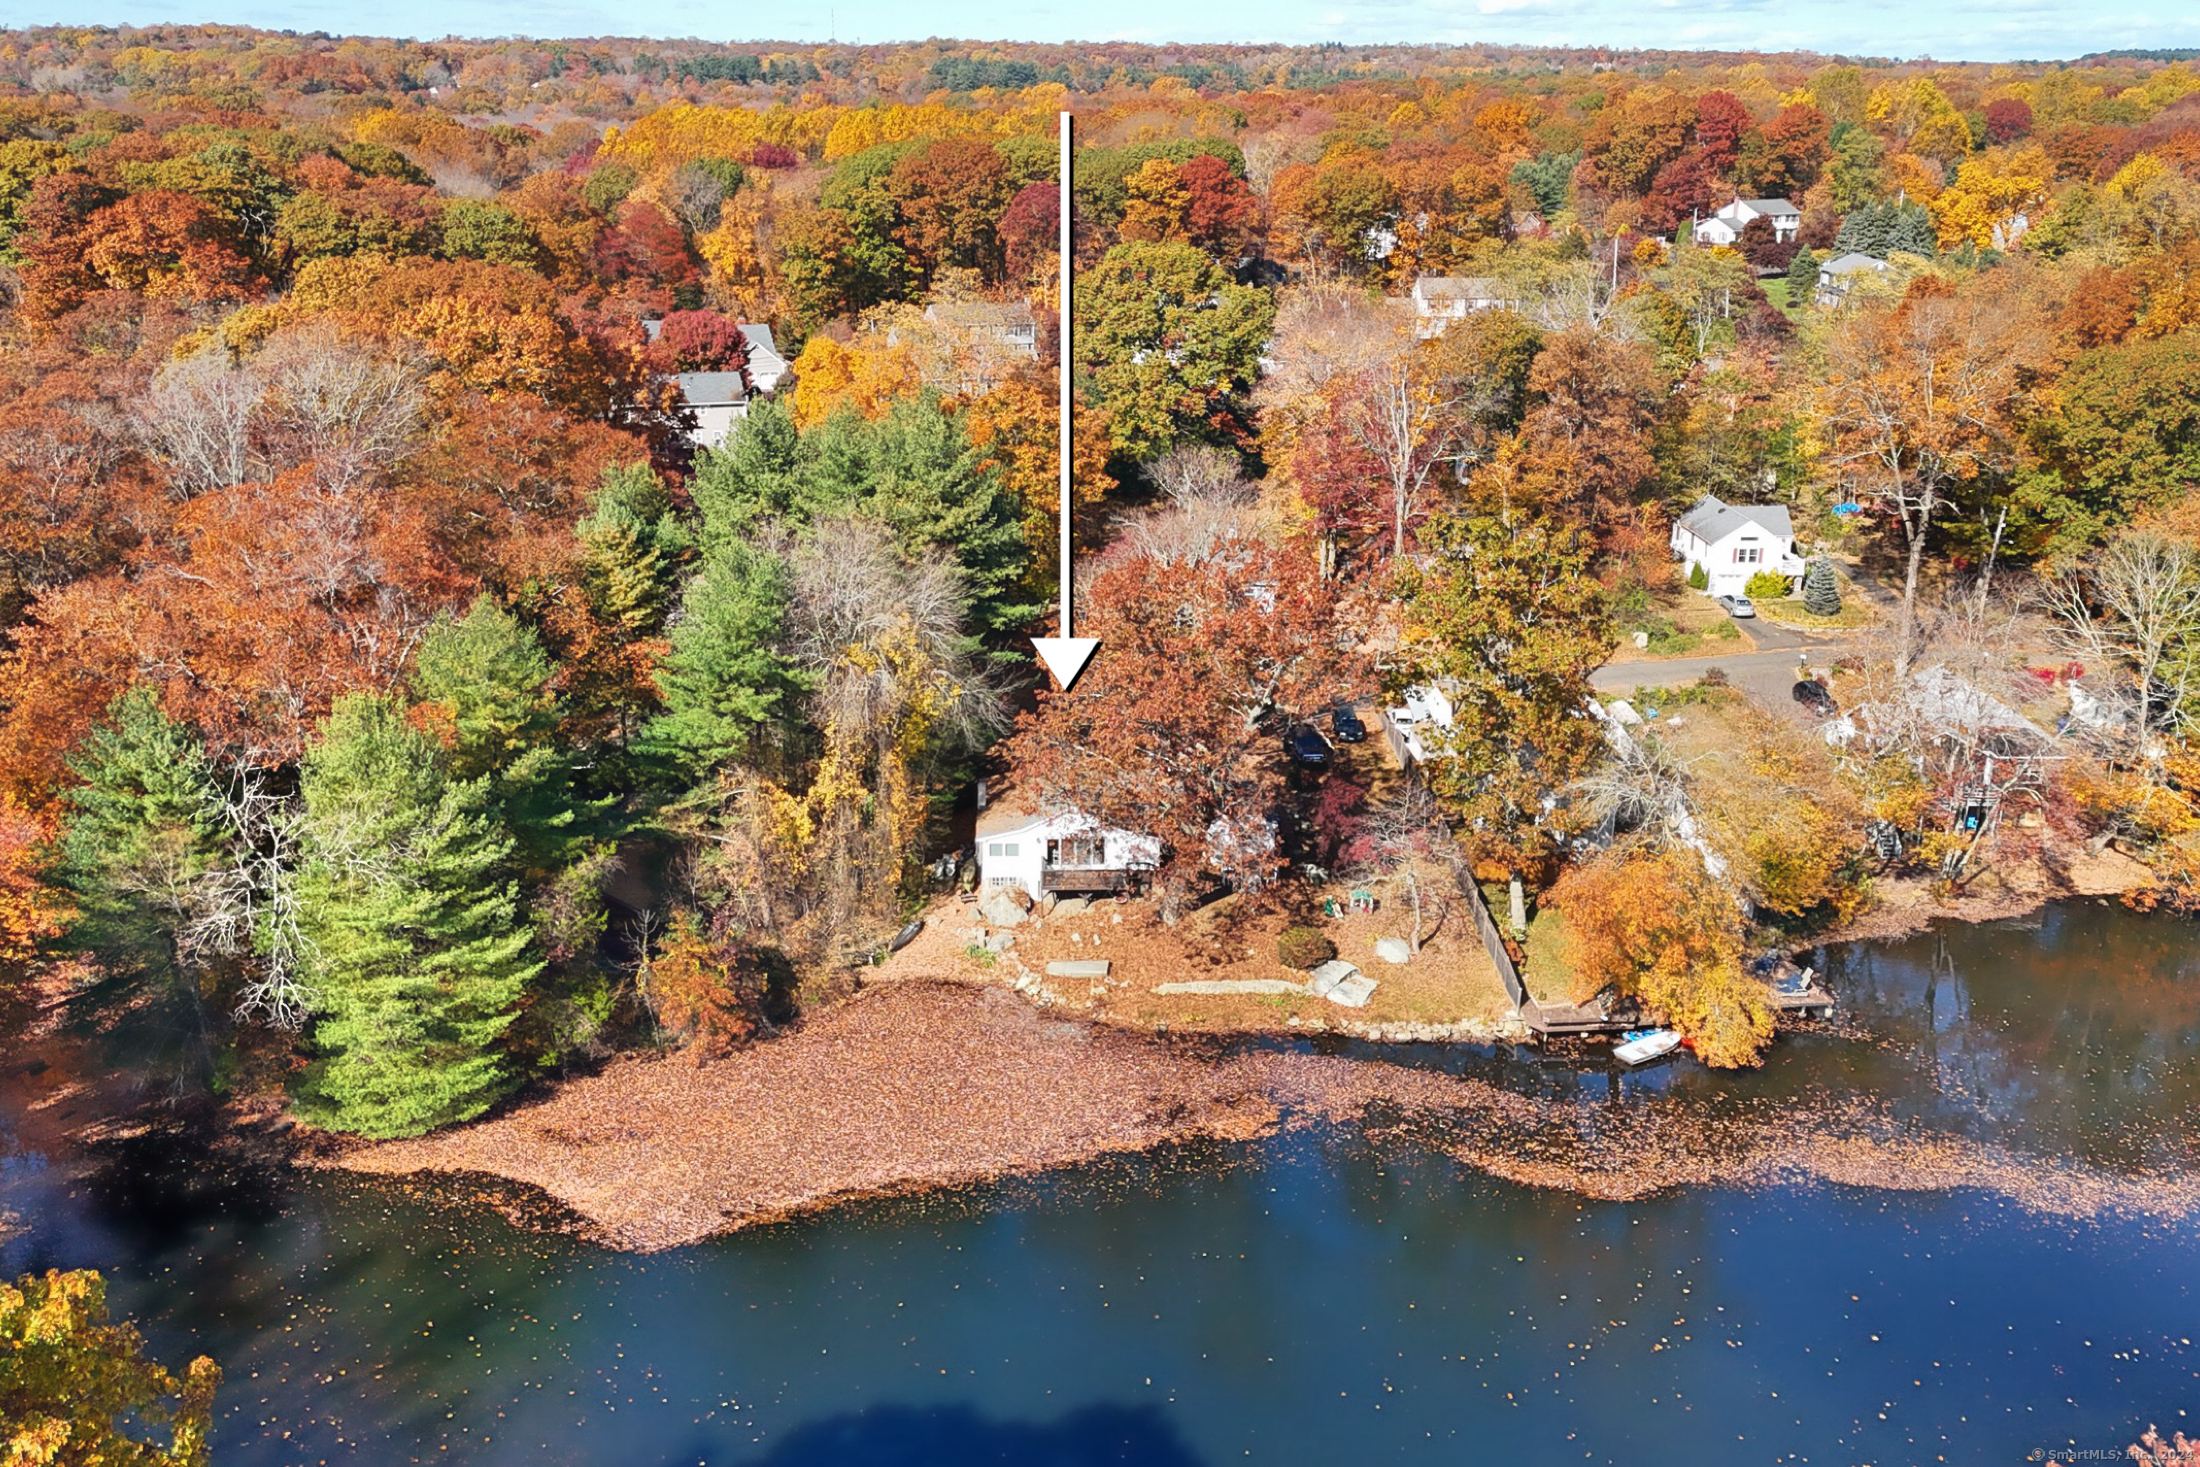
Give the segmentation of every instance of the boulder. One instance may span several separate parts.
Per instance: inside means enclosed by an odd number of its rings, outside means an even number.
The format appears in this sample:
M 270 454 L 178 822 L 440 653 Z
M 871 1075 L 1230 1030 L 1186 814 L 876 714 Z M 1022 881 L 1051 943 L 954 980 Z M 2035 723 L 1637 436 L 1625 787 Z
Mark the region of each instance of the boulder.
M 1638 630 L 1633 633 L 1631 639 L 1634 646 L 1639 649 L 1646 649 L 1650 640 L 1649 632 Z
M 1384 937 L 1376 940 L 1374 944 L 1374 950 L 1377 956 L 1394 965 L 1402 965 L 1411 961 L 1412 955 L 1410 947 L 1406 941 L 1392 937 Z
M 1089 898 L 1080 896 L 1057 899 L 1053 911 L 1054 915 L 1065 917 L 1081 915 L 1089 910 L 1091 903 Z
M 1050 961 L 1046 966 L 1047 975 L 1055 977 L 1095 979 L 1108 977 L 1112 965 L 1107 961 L 1073 961 Z
M 1626 699 L 1618 699 L 1607 705 L 1607 712 L 1613 721 L 1622 725 L 1639 725 L 1643 720 L 1639 712 Z
M 979 904 L 979 912 L 989 924 L 998 927 L 1013 927 L 1024 922 L 1031 905 L 1029 896 L 1018 887 L 1001 887 L 989 892 Z
M 1311 991 L 1316 995 L 1343 1006 L 1364 1007 L 1378 985 L 1376 981 L 1367 977 L 1355 966 L 1341 960 L 1331 960 L 1311 970 Z
M 982 945 L 987 952 L 1004 953 L 1013 949 L 1016 940 L 1013 933 L 999 932 L 991 935 L 985 939 Z

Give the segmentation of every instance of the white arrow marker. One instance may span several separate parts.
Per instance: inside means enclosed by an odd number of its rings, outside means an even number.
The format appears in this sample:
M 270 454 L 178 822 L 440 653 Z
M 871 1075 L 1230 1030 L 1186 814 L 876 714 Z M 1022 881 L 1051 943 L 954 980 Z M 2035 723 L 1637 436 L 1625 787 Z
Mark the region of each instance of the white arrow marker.
M 1059 559 L 1059 636 L 1032 638 L 1035 649 L 1063 693 L 1069 692 L 1097 649 L 1098 639 L 1073 636 L 1072 491 L 1071 423 L 1072 407 L 1071 378 L 1072 341 L 1071 114 L 1060 113 L 1059 204 L 1060 297 L 1059 302 L 1059 486 L 1060 496 Z

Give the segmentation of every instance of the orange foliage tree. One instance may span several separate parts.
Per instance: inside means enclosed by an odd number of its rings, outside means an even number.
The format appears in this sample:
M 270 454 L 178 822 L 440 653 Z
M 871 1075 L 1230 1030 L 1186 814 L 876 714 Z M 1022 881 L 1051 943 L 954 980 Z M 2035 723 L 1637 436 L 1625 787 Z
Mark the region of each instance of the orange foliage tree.
M 661 1027 L 686 1048 L 699 1065 L 755 1034 L 769 986 L 762 966 L 753 953 L 711 939 L 692 918 L 682 918 L 674 928 L 664 949 L 647 963 L 642 979 L 645 996 Z
M 1541 900 L 1564 915 L 1567 933 L 1566 951 L 1577 1001 L 1608 990 L 1633 999 L 1680 1031 L 1707 1065 L 1725 1067 L 1754 1064 L 1773 1031 L 1773 1014 L 1767 989 L 1743 973 L 1741 913 L 1732 893 L 1706 873 L 1695 851 L 1651 848 L 1612 849 L 1569 871 Z
M 960 414 L 970 442 L 982 452 L 1020 504 L 1030 556 L 1026 585 L 1042 599 L 1053 590 L 1059 571 L 1058 405 L 1055 382 L 1044 372 L 1033 370 L 1018 374 L 968 404 Z M 1104 415 L 1085 410 L 1081 404 L 1073 415 L 1072 462 L 1073 491 L 1078 506 L 1094 504 L 1116 486 L 1106 467 L 1111 449 Z

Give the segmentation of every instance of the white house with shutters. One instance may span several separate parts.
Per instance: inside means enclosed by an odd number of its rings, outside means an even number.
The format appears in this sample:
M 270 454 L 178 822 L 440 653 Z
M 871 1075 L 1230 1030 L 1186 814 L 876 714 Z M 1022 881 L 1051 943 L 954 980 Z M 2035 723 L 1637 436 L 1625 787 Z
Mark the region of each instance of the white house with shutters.
M 1019 886 L 1036 901 L 1048 893 L 1088 893 L 1124 890 L 1139 875 L 1159 868 L 1162 852 L 1158 838 L 1101 825 L 1091 817 L 1075 811 L 1044 812 L 1012 786 L 1004 790 L 996 781 L 980 781 L 975 840 L 980 891 L 1003 886 Z
M 1790 512 L 1784 505 L 1731 505 L 1708 494 L 1674 524 L 1669 541 L 1674 555 L 1691 574 L 1700 565 L 1708 577 L 1711 595 L 1741 595 L 1751 576 L 1768 571 L 1791 577 L 1803 575 L 1806 563 L 1795 550 Z
M 1700 245 L 1729 246 L 1736 244 L 1749 223 L 1759 218 L 1769 219 L 1777 242 L 1785 242 L 1794 238 L 1800 231 L 1801 209 L 1787 198 L 1745 199 L 1737 198 L 1711 216 L 1698 222 L 1694 228 L 1695 239 Z

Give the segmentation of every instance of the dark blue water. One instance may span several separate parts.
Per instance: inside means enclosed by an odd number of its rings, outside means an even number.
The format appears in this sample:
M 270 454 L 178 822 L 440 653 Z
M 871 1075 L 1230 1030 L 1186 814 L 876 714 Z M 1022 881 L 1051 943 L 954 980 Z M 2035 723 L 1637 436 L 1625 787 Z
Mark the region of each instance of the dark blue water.
M 177 1212 L 129 1192 L 58 1183 L 33 1157 L 7 1162 L 0 1197 L 30 1221 L 0 1265 L 99 1265 L 163 1354 L 208 1351 L 228 1370 L 216 1456 L 222 1464 L 361 1462 L 772 1464 L 1555 1462 L 2008 1462 L 2122 1447 L 2147 1426 L 2200 1428 L 2200 1227 L 2041 1217 L 1987 1193 L 1702 1188 L 1621 1205 L 1497 1183 L 1405 1143 L 1378 1148 L 1346 1132 L 1303 1133 L 1254 1147 L 1188 1149 L 939 1201 L 863 1207 L 653 1258 L 612 1254 L 439 1196 L 346 1179 L 310 1179 Z M 1788 1040 L 1765 1073 L 1739 1081 L 1678 1069 L 1666 1091 L 1874 1084 L 1909 1106 L 2005 1143 L 2042 1139 L 2077 1155 L 2181 1156 L 2183 1118 L 2150 1111 L 2190 1100 L 2191 1007 L 2103 1004 L 2093 990 L 2130 981 L 2182 993 L 2200 980 L 2189 927 L 2079 906 L 2038 921 L 1850 950 L 1837 963 L 1882 1040 Z

